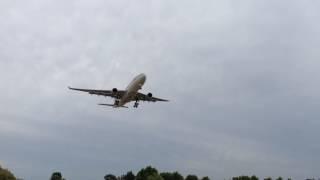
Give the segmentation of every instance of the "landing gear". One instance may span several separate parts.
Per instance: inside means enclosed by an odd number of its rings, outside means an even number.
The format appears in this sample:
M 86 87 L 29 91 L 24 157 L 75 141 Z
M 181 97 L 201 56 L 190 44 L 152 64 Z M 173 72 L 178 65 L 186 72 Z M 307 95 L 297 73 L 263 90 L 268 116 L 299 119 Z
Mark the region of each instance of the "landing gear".
M 135 102 L 133 107 L 136 108 L 137 108 L 139 104 L 137 100 L 136 102 Z
M 117 106 L 118 106 L 120 101 L 119 100 L 115 100 L 114 105 Z

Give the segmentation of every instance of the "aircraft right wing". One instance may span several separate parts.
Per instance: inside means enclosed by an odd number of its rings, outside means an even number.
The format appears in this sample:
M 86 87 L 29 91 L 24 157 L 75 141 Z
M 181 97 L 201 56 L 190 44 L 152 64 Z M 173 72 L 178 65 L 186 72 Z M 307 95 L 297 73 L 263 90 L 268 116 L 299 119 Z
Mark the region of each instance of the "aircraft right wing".
M 106 96 L 115 98 L 119 99 L 124 95 L 125 91 L 123 90 L 118 90 L 114 91 L 110 90 L 104 90 L 88 89 L 84 89 L 68 87 L 70 90 L 74 90 L 79 91 L 86 92 L 90 94 Z
M 158 97 L 153 97 L 151 93 L 147 94 L 140 93 L 138 92 L 136 96 L 137 99 L 143 101 L 155 102 L 158 101 L 165 101 L 165 102 L 169 101 L 169 100 L 157 98 Z

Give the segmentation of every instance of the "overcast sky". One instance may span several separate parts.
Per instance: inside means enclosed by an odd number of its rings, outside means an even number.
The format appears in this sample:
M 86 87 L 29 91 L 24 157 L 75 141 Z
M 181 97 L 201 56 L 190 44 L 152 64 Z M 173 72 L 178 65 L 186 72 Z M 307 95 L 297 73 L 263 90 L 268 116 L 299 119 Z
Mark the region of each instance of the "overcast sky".
M 180 171 L 183 175 L 194 174 L 220 179 L 241 175 L 256 175 L 262 178 L 267 176 L 300 179 L 319 176 L 320 158 L 320 118 L 320 71 L 320 24 L 319 1 L 313 0 L 204 0 L 200 1 L 146 0 L 137 1 L 123 0 L 67 0 L 0 0 L 0 164 L 26 180 L 39 180 L 48 179 L 53 171 L 60 171 L 69 180 L 102 179 L 107 172 L 119 175 L 130 170 L 136 172 L 149 164 L 161 171 Z M 134 76 L 142 72 L 147 75 L 147 81 L 141 92 L 152 92 L 154 96 L 170 99 L 170 103 L 141 103 L 138 109 L 116 109 L 97 106 L 97 103 L 114 102 L 109 98 L 91 96 L 85 93 L 69 91 L 66 86 L 86 88 L 109 89 L 113 88 L 124 89 Z

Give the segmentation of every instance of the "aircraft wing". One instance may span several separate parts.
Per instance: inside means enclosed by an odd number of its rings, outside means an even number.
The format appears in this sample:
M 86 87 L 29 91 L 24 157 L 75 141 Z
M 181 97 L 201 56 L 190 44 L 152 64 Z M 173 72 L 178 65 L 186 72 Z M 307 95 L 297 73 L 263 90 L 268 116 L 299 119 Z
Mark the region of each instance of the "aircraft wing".
M 88 89 L 83 89 L 77 88 L 67 87 L 71 90 L 75 90 L 78 91 L 86 92 L 90 94 L 98 95 L 107 96 L 115 98 L 120 98 L 124 95 L 125 91 L 123 90 L 117 90 L 117 92 L 113 92 L 112 90 L 104 90 Z
M 138 92 L 136 96 L 137 99 L 143 101 L 148 101 L 152 102 L 161 101 L 169 101 L 169 100 L 157 98 L 152 96 L 151 97 L 145 94 L 141 93 Z

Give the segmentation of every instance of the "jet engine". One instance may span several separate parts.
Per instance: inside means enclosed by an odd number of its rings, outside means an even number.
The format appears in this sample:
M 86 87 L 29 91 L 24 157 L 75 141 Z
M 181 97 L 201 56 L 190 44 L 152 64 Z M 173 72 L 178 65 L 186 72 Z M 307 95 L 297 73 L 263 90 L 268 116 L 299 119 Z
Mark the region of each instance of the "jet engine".
M 117 88 L 113 88 L 112 91 L 114 94 L 118 92 Z
M 148 93 L 147 95 L 150 99 L 152 97 L 152 93 Z

